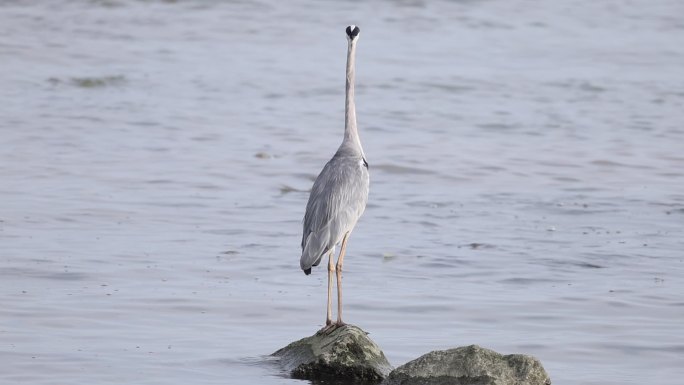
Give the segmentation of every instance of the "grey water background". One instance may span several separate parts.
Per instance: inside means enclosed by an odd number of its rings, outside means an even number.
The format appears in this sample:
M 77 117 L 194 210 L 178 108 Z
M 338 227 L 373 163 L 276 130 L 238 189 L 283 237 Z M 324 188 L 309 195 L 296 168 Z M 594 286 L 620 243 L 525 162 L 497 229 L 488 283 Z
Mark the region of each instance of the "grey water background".
M 320 268 L 306 278 L 298 268 L 301 221 L 311 182 L 339 145 L 343 131 L 345 25 L 361 25 L 357 64 L 357 110 L 361 136 L 371 168 L 371 193 L 368 208 L 350 239 L 344 277 L 346 320 L 367 329 L 395 367 L 429 351 L 476 343 L 503 353 L 525 353 L 539 357 L 556 384 L 671 384 L 684 375 L 684 8 L 682 1 L 575 0 L 547 2 L 519 0 L 464 1 L 254 1 L 4 1 L 0 5 L 0 384 L 132 383 L 141 384 L 294 384 L 264 356 L 320 328 L 325 316 L 325 270 Z

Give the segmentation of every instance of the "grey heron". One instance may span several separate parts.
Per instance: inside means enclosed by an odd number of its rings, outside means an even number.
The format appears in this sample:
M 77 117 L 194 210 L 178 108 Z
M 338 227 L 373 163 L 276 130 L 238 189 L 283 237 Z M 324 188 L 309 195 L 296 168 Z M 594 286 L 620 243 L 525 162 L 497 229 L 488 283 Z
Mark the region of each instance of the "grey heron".
M 326 324 L 322 330 L 330 330 L 343 325 L 342 316 L 342 294 L 341 283 L 343 263 L 348 239 L 355 225 L 365 209 L 369 192 L 369 178 L 368 165 L 361 144 L 357 127 L 354 97 L 355 69 L 355 53 L 360 30 L 357 26 L 352 25 L 345 28 L 348 42 L 346 73 L 345 129 L 342 143 L 332 158 L 324 167 L 316 179 L 309 196 L 303 223 L 302 251 L 300 266 L 306 275 L 310 275 L 312 266 L 317 266 L 324 256 L 328 255 L 328 288 Z M 337 322 L 332 322 L 332 299 L 333 273 L 337 277 Z M 336 244 L 341 244 L 336 266 L 333 261 Z

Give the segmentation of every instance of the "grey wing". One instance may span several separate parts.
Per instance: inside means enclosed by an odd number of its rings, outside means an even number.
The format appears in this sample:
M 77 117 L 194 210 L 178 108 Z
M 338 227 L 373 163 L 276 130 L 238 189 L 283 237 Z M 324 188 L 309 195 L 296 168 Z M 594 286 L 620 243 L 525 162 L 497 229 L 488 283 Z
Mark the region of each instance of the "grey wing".
M 344 234 L 351 231 L 364 210 L 367 202 L 369 189 L 369 176 L 365 161 L 361 159 L 344 157 L 334 157 L 326 165 L 315 181 L 310 194 L 303 225 L 302 252 L 300 263 L 301 268 L 306 271 L 320 262 L 321 258 L 343 239 Z

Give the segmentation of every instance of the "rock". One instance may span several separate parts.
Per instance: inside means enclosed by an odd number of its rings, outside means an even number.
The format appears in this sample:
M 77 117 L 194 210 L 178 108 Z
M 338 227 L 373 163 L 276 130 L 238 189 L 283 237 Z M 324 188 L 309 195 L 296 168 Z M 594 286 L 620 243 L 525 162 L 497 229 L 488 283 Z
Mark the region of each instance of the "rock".
M 292 343 L 272 354 L 280 359 L 280 364 L 290 373 L 293 378 L 313 380 L 342 380 L 357 383 L 379 383 L 388 375 L 392 368 L 381 349 L 372 341 L 362 329 L 352 325 L 346 325 L 336 329 L 328 334 L 316 334 Z
M 530 356 L 517 354 L 503 355 L 491 350 L 474 345 L 441 351 L 433 351 L 403 365 L 392 371 L 383 385 L 529 385 L 547 385 L 551 384 L 550 378 L 538 360 Z

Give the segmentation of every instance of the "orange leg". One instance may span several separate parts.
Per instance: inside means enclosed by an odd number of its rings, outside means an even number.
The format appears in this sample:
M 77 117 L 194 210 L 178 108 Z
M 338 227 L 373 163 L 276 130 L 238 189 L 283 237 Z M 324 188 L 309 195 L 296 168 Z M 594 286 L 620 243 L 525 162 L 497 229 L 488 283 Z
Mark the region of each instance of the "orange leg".
M 347 240 L 349 235 L 349 232 L 345 234 L 345 235 L 342 241 L 340 253 L 337 263 L 336 272 L 337 284 L 338 306 L 338 313 L 336 325 L 339 327 L 346 324 L 342 321 L 342 290 L 341 285 L 343 264 L 344 256 L 345 256 Z
M 332 298 L 333 278 L 333 274 L 335 274 L 335 266 L 333 263 L 333 251 L 331 251 L 329 255 L 328 272 L 328 289 L 327 306 L 326 327 L 332 325 Z

